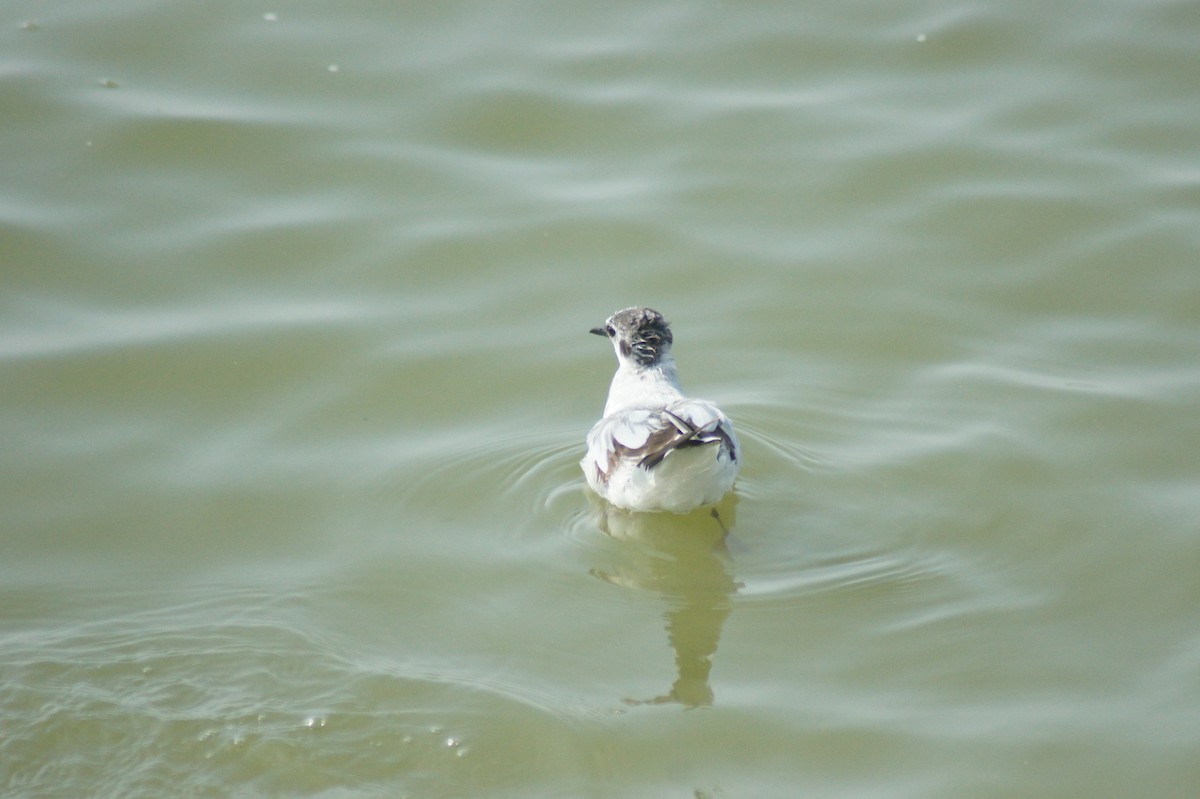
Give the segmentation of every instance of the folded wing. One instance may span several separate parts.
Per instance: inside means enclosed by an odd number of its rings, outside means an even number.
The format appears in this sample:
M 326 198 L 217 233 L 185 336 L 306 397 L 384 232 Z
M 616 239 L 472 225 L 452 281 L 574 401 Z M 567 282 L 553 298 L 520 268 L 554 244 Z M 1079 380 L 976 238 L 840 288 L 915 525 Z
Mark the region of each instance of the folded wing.
M 727 449 L 729 460 L 736 461 L 738 457 L 737 446 L 728 420 L 715 405 L 703 400 L 688 399 L 679 401 L 661 409 L 634 409 L 605 417 L 590 432 L 588 438 L 588 452 L 600 481 L 604 482 L 622 460 L 632 460 L 647 471 L 654 468 L 673 452 L 681 448 L 717 444 Z

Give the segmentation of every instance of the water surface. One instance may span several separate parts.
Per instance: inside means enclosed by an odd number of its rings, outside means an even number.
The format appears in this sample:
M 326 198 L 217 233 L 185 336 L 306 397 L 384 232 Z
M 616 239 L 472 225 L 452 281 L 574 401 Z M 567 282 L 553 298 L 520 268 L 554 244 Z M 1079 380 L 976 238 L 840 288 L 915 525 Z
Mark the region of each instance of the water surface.
M 1187 3 L 980 6 L 912 2 L 779 8 L 680 2 L 599 6 L 169 3 L 9 3 L 0 13 L 0 403 L 0 785 L 5 796 L 1032 797 L 1186 796 L 1200 786 L 1200 543 L 1198 539 L 1200 154 L 1195 135 L 1198 11 Z M 747 459 L 736 493 L 719 510 L 733 531 L 725 541 L 709 514 L 628 517 L 586 494 L 577 462 L 613 370 L 611 351 L 586 330 L 633 303 L 660 308 L 672 322 L 684 388 L 717 401 L 736 420 Z

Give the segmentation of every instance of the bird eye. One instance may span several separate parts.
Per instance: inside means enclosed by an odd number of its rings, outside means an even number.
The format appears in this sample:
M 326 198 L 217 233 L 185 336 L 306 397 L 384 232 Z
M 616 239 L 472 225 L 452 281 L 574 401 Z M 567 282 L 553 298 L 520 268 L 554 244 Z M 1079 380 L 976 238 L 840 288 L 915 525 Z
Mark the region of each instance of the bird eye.
M 610 337 L 614 337 L 616 333 L 615 328 L 611 325 L 607 325 L 605 329 L 608 336 Z

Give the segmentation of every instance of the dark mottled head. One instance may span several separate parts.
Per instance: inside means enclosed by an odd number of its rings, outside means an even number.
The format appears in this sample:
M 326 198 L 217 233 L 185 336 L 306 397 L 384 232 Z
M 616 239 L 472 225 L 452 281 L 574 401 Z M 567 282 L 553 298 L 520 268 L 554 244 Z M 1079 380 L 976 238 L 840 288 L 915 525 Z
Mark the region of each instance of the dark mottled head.
M 661 314 L 653 309 L 642 307 L 632 307 L 614 313 L 606 322 L 605 326 L 592 329 L 591 333 L 609 337 L 613 341 L 619 360 L 643 367 L 654 366 L 669 354 L 673 339 L 669 326 Z

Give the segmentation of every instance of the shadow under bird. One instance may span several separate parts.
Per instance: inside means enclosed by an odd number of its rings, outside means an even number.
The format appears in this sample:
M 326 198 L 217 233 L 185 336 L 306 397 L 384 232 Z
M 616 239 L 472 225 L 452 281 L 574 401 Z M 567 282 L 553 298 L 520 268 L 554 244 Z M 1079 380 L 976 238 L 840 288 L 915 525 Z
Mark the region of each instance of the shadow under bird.
M 729 418 L 712 402 L 685 396 L 679 384 L 675 361 L 671 354 L 673 335 L 661 313 L 646 307 L 631 307 L 614 313 L 604 325 L 589 332 L 610 338 L 619 364 L 610 385 L 603 416 L 587 435 L 587 453 L 580 463 L 590 488 L 613 505 L 632 511 L 667 511 L 682 513 L 716 503 L 731 490 L 740 467 L 741 449 Z

